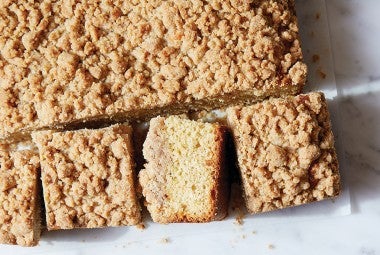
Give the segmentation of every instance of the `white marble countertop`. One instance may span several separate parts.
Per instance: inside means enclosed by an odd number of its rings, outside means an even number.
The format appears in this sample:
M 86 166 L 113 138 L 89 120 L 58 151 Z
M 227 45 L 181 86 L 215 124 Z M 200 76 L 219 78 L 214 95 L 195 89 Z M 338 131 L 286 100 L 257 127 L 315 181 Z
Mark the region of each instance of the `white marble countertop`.
M 336 79 L 338 89 L 344 149 L 346 158 L 347 177 L 345 181 L 350 190 L 352 211 L 351 215 L 347 216 L 287 225 L 270 226 L 267 230 L 267 243 L 274 239 L 271 234 L 276 233 L 276 240 L 272 242 L 275 248 L 269 252 L 275 254 L 364 254 L 372 255 L 380 254 L 380 93 L 380 24 L 379 20 L 380 0 L 326 0 L 334 62 Z
M 306 229 L 301 232 L 303 237 L 307 235 L 305 249 L 310 249 L 313 238 L 317 248 L 313 251 L 319 250 L 329 254 L 380 254 L 380 248 L 380 117 L 380 50 L 379 46 L 380 36 L 380 24 L 379 19 L 380 1 L 374 0 L 363 1 L 359 0 L 326 0 L 328 12 L 337 86 L 340 97 L 340 109 L 342 121 L 341 127 L 343 134 L 345 152 L 348 174 L 347 182 L 350 188 L 351 198 L 352 214 L 343 218 L 327 220 L 319 223 L 315 222 L 308 224 L 306 228 L 317 229 L 314 236 L 308 235 Z
M 190 254 L 197 253 L 212 254 L 216 253 L 225 254 L 235 253 L 270 254 L 366 254 L 371 255 L 380 254 L 380 117 L 380 23 L 379 19 L 380 11 L 380 0 L 326 0 L 330 28 L 330 32 L 341 119 L 341 138 L 345 159 L 345 176 L 344 185 L 349 186 L 351 201 L 351 214 L 346 216 L 339 215 L 312 220 L 286 221 L 265 225 L 256 225 L 247 236 L 236 230 L 237 241 L 226 238 L 223 232 L 209 234 L 201 232 L 202 238 L 198 238 L 196 245 L 185 238 L 181 240 L 175 240 L 169 245 L 156 245 L 154 251 L 145 245 L 135 254 L 158 253 L 167 254 Z M 48 254 L 83 254 L 79 251 L 57 250 L 53 248 Z M 218 245 L 229 241 L 229 248 L 225 249 L 223 245 Z M 103 254 L 102 248 L 96 252 L 93 247 L 96 254 Z M 39 254 L 35 251 L 31 250 L 31 254 Z

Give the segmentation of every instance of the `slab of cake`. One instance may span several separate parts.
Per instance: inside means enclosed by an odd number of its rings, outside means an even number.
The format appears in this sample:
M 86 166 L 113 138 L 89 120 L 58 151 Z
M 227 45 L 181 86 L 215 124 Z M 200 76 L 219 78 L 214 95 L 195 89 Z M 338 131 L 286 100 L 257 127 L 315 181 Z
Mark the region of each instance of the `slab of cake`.
M 18 1 L 2 1 L 0 8 L 0 139 L 18 136 L 40 129 L 73 126 L 85 127 L 94 122 L 112 123 L 133 119 L 144 119 L 165 113 L 181 113 L 190 110 L 212 109 L 231 104 L 254 102 L 272 96 L 295 94 L 300 92 L 306 81 L 306 66 L 303 61 L 293 0 L 215 1 L 104 1 L 83 0 L 75 2 L 22 0 Z
M 83 0 L 76 3 L 56 1 L 4 1 L 0 6 L 0 243 L 32 246 L 37 244 L 43 227 L 41 218 L 46 218 L 46 230 L 127 226 L 141 224 L 141 208 L 145 205 L 154 222 L 165 224 L 175 222 L 208 222 L 225 218 L 228 212 L 232 167 L 235 163 L 239 170 L 246 207 L 250 213 L 260 213 L 335 197 L 340 193 L 339 171 L 327 103 L 323 94 L 319 92 L 300 94 L 306 81 L 306 66 L 303 61 L 293 0 L 211 1 L 128 1 L 119 2 Z M 215 109 L 226 106 L 226 122 L 206 123 L 200 120 L 190 120 L 186 114 L 190 112 Z M 140 152 L 133 140 L 135 132 L 131 124 L 140 121 L 150 121 L 142 152 L 144 165 L 139 172 L 135 163 Z M 30 143 L 27 149 L 16 145 L 21 139 Z

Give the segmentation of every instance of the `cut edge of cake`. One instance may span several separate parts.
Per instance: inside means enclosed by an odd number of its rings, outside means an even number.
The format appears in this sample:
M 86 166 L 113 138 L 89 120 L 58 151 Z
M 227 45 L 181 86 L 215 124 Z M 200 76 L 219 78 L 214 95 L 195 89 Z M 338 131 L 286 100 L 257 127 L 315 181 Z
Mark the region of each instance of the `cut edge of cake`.
M 229 176 L 226 164 L 226 129 L 222 126 L 215 124 L 197 122 L 175 116 L 166 118 L 162 117 L 157 117 L 151 120 L 151 125 L 144 146 L 144 156 L 147 161 L 144 169 L 139 172 L 139 182 L 145 199 L 146 205 L 154 221 L 159 223 L 188 222 L 208 222 L 214 220 L 220 220 L 226 217 L 229 197 Z M 202 211 L 198 215 L 191 210 L 197 205 L 197 201 L 191 198 L 182 202 L 180 195 L 184 192 L 180 188 L 173 179 L 171 175 L 175 176 L 174 179 L 179 175 L 185 186 L 191 185 L 191 191 L 189 187 L 184 187 L 185 191 L 196 193 L 202 183 L 194 181 L 191 176 L 191 172 L 187 172 L 180 168 L 194 167 L 194 165 L 187 166 L 185 162 L 179 166 L 172 161 L 175 156 L 173 150 L 169 148 L 168 136 L 175 136 L 178 134 L 172 133 L 166 134 L 167 125 L 178 128 L 184 128 L 185 124 L 196 125 L 205 125 L 215 133 L 212 134 L 215 144 L 211 145 L 214 150 L 213 157 L 207 160 L 209 162 L 194 163 L 199 159 L 194 159 L 192 163 L 197 164 L 207 163 L 211 165 L 205 170 L 211 172 L 207 176 L 209 182 L 206 191 L 212 194 L 204 194 L 203 198 L 208 201 L 204 207 L 200 206 Z M 188 139 L 174 149 L 181 148 L 186 155 L 186 149 L 190 150 L 196 148 L 197 145 L 191 144 L 191 137 L 190 144 Z M 204 177 L 201 173 L 196 172 L 196 177 Z M 185 177 L 180 175 L 181 171 L 186 173 Z M 177 209 L 172 209 L 179 205 L 183 207 Z M 177 139 L 180 138 L 187 139 L 178 135 Z M 193 172 L 199 169 L 192 169 Z M 197 153 L 195 149 L 192 153 Z M 198 198 L 203 195 L 198 194 Z M 192 209 L 186 209 L 192 206 Z M 200 156 L 197 154 L 194 157 Z

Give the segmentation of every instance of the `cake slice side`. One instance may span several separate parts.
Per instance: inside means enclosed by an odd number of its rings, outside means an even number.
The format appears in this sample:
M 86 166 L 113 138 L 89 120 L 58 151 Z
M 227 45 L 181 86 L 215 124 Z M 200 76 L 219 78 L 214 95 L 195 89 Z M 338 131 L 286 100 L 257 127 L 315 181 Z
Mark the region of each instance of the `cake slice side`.
M 224 218 L 227 212 L 228 194 L 228 170 L 224 164 L 225 142 L 225 129 L 220 126 L 192 121 L 173 116 L 168 118 L 158 117 L 153 119 L 144 145 L 144 156 L 147 161 L 145 168 L 139 174 L 139 180 L 148 209 L 154 221 L 159 223 L 182 222 L 206 222 Z

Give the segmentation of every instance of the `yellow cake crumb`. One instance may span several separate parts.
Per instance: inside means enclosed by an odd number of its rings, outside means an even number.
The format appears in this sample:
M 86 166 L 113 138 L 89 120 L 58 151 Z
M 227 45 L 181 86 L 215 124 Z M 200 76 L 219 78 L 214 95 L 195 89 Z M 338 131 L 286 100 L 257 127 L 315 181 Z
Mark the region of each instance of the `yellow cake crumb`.
M 148 210 L 155 222 L 163 223 L 178 222 L 205 222 L 224 218 L 227 213 L 227 202 L 229 194 L 228 179 L 228 174 L 225 161 L 225 128 L 217 124 L 204 123 L 181 118 L 176 116 L 158 117 L 151 120 L 147 138 L 144 144 L 143 153 L 147 162 L 144 169 L 139 172 L 139 180 Z

